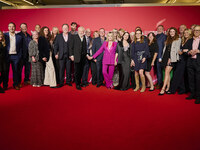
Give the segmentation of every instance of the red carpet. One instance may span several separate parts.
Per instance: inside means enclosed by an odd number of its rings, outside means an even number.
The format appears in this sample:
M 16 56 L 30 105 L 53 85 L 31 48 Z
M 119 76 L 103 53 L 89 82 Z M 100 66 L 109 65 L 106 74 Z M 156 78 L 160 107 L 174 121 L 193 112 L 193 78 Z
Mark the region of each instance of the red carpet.
M 109 90 L 104 87 L 98 88 L 91 85 L 81 91 L 76 91 L 74 84 L 73 87 L 65 86 L 59 89 L 50 89 L 49 87 L 33 88 L 30 86 L 23 87 L 19 92 L 12 89 L 6 91 L 6 94 L 0 94 L 0 150 L 200 150 L 200 105 L 195 105 L 193 100 L 189 101 L 184 100 L 187 95 L 173 95 L 157 96 L 159 91 L 141 93 L 130 90 L 126 91 L 121 91 Z

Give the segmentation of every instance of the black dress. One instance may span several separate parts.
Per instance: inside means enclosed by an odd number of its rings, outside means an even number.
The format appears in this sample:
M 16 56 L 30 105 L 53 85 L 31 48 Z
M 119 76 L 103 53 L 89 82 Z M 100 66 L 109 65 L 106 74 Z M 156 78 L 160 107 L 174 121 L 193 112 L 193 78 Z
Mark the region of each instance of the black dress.
M 130 88 L 130 65 L 131 61 L 130 52 L 130 45 L 126 46 L 128 47 L 121 46 L 123 45 L 119 43 L 117 46 L 116 54 L 117 52 L 118 54 L 118 59 L 119 75 L 119 82 L 118 89 L 122 90 L 126 90 Z
M 166 49 L 163 55 L 161 65 L 164 69 L 166 66 L 169 66 L 167 63 L 168 63 L 168 60 L 170 59 L 170 53 L 171 53 L 171 44 L 168 45 L 166 46 Z M 171 65 L 170 66 L 171 66 Z
M 151 43 L 151 45 L 149 45 L 149 53 L 150 55 L 147 59 L 147 69 L 146 67 L 145 71 L 150 72 L 152 67 L 151 64 L 155 53 L 158 53 L 158 46 L 157 42 L 153 42 L 155 43 Z

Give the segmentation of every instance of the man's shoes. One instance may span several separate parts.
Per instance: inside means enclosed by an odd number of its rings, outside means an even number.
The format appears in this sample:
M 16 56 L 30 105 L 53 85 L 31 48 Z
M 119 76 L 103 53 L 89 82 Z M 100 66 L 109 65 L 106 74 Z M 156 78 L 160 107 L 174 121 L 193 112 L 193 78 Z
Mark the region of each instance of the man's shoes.
M 183 91 L 179 91 L 178 94 L 181 95 L 186 93 Z
M 81 87 L 86 87 L 88 85 L 84 84 L 81 84 Z
M 8 90 L 8 87 L 3 87 L 4 92 L 5 91 Z
M 22 88 L 22 84 L 21 83 L 17 85 L 19 86 L 17 87 Z
M 103 83 L 100 83 L 99 85 L 98 83 L 96 87 L 99 88 L 101 86 L 103 86 Z
M 71 86 L 73 85 L 70 83 L 66 83 L 66 85 Z
M 54 88 L 54 89 L 59 87 L 55 86 L 50 86 L 50 88 Z
M 195 99 L 195 96 L 191 95 L 187 97 L 186 96 L 186 100 L 190 100 Z
M 76 85 L 76 89 L 78 90 L 82 90 L 81 86 L 80 85 Z
M 64 84 L 60 84 L 59 86 L 58 84 L 58 88 L 60 88 L 64 86 Z
M 5 92 L 1 86 L 0 87 L 0 93 L 5 93 Z
M 20 87 L 18 86 L 14 86 L 15 91 L 16 90 L 20 90 Z
M 30 81 L 26 81 L 25 80 L 24 85 L 30 85 Z
M 195 104 L 200 104 L 200 98 L 198 98 L 195 100 Z

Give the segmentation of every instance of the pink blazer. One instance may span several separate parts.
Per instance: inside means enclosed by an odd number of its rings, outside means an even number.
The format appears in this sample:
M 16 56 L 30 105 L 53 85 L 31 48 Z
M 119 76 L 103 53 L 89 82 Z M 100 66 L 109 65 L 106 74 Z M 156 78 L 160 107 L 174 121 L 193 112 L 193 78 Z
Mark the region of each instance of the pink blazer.
M 114 65 L 115 57 L 116 52 L 117 42 L 113 42 L 113 43 L 110 49 L 108 47 L 108 43 L 106 40 L 102 45 L 100 49 L 93 55 L 93 58 L 95 58 L 103 52 L 104 52 L 103 59 L 102 65 L 103 64 L 109 64 Z

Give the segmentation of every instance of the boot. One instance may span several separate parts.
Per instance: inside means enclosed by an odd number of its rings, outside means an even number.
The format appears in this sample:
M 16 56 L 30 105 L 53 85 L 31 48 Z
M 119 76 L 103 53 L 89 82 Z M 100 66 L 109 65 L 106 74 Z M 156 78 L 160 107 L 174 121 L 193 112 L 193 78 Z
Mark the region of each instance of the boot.
M 144 92 L 146 89 L 145 80 L 145 76 L 141 77 L 141 79 L 142 87 L 140 92 Z
M 136 86 L 134 90 L 134 91 L 138 91 L 140 87 L 139 84 L 139 75 L 136 75 L 135 73 L 135 82 Z

